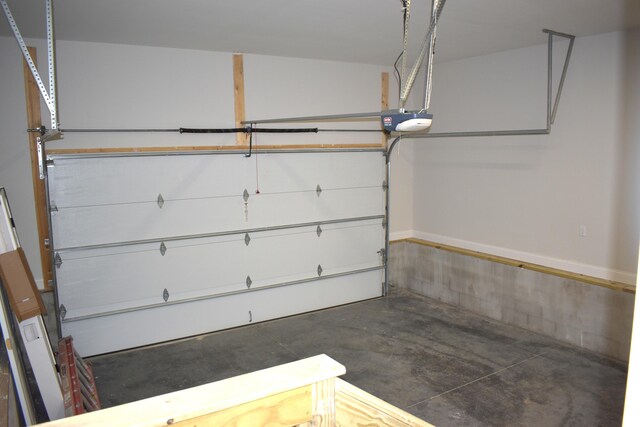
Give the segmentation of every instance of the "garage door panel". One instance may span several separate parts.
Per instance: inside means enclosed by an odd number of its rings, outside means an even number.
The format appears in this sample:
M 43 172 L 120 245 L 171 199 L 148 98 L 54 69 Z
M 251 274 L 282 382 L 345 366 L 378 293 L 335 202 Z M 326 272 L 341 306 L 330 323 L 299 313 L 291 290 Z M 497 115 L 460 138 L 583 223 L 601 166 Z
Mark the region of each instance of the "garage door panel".
M 62 263 L 57 269 L 59 298 L 65 302 L 66 317 L 72 318 L 163 303 L 163 292 L 166 288 L 171 301 L 235 292 L 247 289 L 247 276 L 251 281 L 251 289 L 317 277 L 318 265 L 322 265 L 324 276 L 378 266 L 382 263 L 375 249 L 380 242 L 379 234 L 370 230 L 381 226 L 379 221 L 354 222 L 348 227 L 343 224 L 328 224 L 319 236 L 315 227 L 309 227 L 254 233 L 246 241 L 243 235 L 225 236 L 201 239 L 191 239 L 161 243 L 165 249 L 163 254 L 158 243 L 131 245 L 124 252 L 119 248 L 103 248 L 62 252 L 60 256 Z
M 55 181 L 55 197 L 51 200 L 60 208 L 108 205 L 143 202 L 155 203 L 159 194 L 166 200 L 177 200 L 204 197 L 213 197 L 241 195 L 246 187 L 254 182 L 252 169 L 248 163 L 235 161 L 231 157 L 223 162 L 212 162 L 208 156 L 197 156 L 138 157 L 121 157 L 57 159 L 49 167 L 49 177 Z
M 55 182 L 55 197 L 53 201 L 58 208 L 109 205 L 144 202 L 155 203 L 159 194 L 166 202 L 197 198 L 230 197 L 243 194 L 244 190 L 255 192 L 257 175 L 262 192 L 271 193 L 314 191 L 318 185 L 325 190 L 336 189 L 374 187 L 382 186 L 383 170 L 380 166 L 380 159 L 376 156 L 366 159 L 358 158 L 358 168 L 353 168 L 353 158 L 343 153 L 329 153 L 325 162 L 319 162 L 311 156 L 303 154 L 293 154 L 286 156 L 274 154 L 261 154 L 258 172 L 255 166 L 255 161 L 247 159 L 242 155 L 219 156 L 224 161 L 211 161 L 211 156 L 121 157 L 102 158 L 57 159 L 49 167 L 49 175 Z
M 62 322 L 62 335 L 72 335 L 74 339 L 74 346 L 81 355 L 93 355 L 135 347 L 254 323 L 342 304 L 373 298 L 380 296 L 380 284 L 382 277 L 382 269 L 361 274 L 317 281 L 288 287 L 269 289 L 190 303 L 169 305 L 146 310 L 132 311 L 111 316 L 103 316 L 80 321 Z M 291 304 L 292 299 L 298 303 Z
M 262 194 L 250 198 L 246 204 L 241 196 L 224 198 L 185 200 L 165 203 L 161 208 L 154 202 L 69 208 L 61 208 L 52 214 L 54 240 L 58 249 L 123 242 L 194 235 L 227 231 L 268 227 L 382 214 L 384 209 L 381 205 L 379 189 L 325 191 L 318 197 L 315 192 L 309 193 Z
M 384 159 L 379 151 L 362 152 L 263 153 L 247 158 L 240 154 L 187 154 L 131 156 L 50 156 L 48 187 L 52 204 L 53 249 L 56 257 L 56 280 L 63 334 L 71 334 L 84 356 L 157 342 L 360 300 L 381 295 L 384 266 L 380 251 L 384 246 Z

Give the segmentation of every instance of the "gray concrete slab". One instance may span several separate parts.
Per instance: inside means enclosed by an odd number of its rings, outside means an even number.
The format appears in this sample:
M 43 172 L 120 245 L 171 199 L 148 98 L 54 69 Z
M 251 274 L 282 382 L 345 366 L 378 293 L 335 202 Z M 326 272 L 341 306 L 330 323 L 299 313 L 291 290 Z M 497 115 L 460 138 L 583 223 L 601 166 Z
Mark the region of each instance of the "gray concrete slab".
M 620 425 L 623 405 L 626 374 L 626 364 L 554 340 L 520 328 L 504 324 L 431 299 L 401 291 L 387 297 L 151 347 L 91 358 L 101 398 L 106 407 L 205 383 L 323 353 L 327 354 L 346 366 L 345 380 L 385 400 L 437 425 Z

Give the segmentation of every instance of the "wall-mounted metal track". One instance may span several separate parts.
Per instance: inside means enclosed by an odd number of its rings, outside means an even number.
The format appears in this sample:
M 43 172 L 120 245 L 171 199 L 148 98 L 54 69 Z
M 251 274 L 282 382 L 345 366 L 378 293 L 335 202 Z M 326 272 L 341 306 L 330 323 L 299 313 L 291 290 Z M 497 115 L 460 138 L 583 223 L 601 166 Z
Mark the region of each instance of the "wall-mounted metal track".
M 91 153 L 55 154 L 48 154 L 46 157 L 47 162 L 54 162 L 58 159 L 81 158 L 98 158 L 121 157 L 154 157 L 202 155 L 231 155 L 246 154 L 248 150 L 227 149 L 223 150 L 204 150 L 182 151 L 149 151 L 127 152 Z M 336 153 L 363 152 L 376 152 L 385 153 L 385 148 L 362 147 L 364 148 L 306 148 L 284 149 L 260 149 L 259 154 L 273 154 Z

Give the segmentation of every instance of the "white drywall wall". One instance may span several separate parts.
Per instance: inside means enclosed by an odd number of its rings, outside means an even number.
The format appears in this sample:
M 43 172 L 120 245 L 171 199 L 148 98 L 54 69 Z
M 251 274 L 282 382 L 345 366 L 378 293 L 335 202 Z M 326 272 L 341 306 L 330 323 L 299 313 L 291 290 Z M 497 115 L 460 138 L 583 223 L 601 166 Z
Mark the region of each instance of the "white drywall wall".
M 167 128 L 190 127 L 235 127 L 233 89 L 232 53 L 92 43 L 59 41 L 57 47 L 59 114 L 62 128 Z M 380 78 L 383 71 L 390 72 L 391 68 L 371 65 L 250 55 L 244 55 L 246 115 L 249 120 L 290 116 L 380 111 Z M 42 286 L 27 138 L 21 55 L 14 38 L 0 38 L 0 162 L 0 186 L 6 186 L 21 240 L 34 274 Z M 63 140 L 49 143 L 50 148 L 153 146 L 182 146 L 235 144 L 235 135 L 123 134 L 68 134 Z M 328 132 L 318 134 L 258 135 L 258 144 L 324 144 L 381 143 L 381 135 L 377 133 L 341 133 Z M 308 127 L 378 129 L 378 122 L 309 124 Z M 411 215 L 397 210 L 391 230 L 411 230 Z M 38 50 L 40 68 L 46 80 L 46 44 L 41 40 L 29 40 Z M 411 199 L 410 186 L 397 184 L 398 199 L 406 201 Z M 43 123 L 49 127 L 49 115 L 43 104 Z M 391 78 L 391 94 L 397 91 Z
M 635 283 L 640 215 L 638 200 L 640 162 L 638 144 L 638 69 L 629 62 L 629 55 L 638 51 L 637 34 L 617 32 L 576 39 L 567 77 L 551 135 L 489 138 L 448 138 L 416 140 L 414 164 L 414 236 L 595 276 Z M 433 132 L 535 128 L 546 127 L 546 45 L 542 45 L 440 64 L 435 66 L 432 109 L 436 116 Z M 567 42 L 554 43 L 555 82 L 560 73 Z M 587 236 L 579 237 L 580 225 L 586 226 Z

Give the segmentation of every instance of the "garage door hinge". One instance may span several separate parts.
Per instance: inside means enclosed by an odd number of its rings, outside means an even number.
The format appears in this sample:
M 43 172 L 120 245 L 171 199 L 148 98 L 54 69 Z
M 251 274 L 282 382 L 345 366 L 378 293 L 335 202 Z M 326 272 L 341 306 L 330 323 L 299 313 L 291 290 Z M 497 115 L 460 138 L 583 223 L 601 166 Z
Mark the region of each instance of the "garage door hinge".
M 382 182 L 382 187 L 383 191 L 386 191 L 388 189 L 388 185 L 386 181 L 386 180 Z
M 39 178 L 40 180 L 44 180 L 44 168 L 43 149 L 43 145 L 42 141 L 40 137 L 38 137 L 36 141 L 37 154 L 38 162 Z
M 385 254 L 386 252 L 384 248 L 383 248 L 376 252 L 379 254 L 380 254 L 383 260 L 385 259 Z
M 64 320 L 66 316 L 67 312 L 66 307 L 65 308 L 64 304 L 61 304 L 59 308 L 59 310 L 60 318 Z
M 167 250 L 167 248 L 164 242 L 163 243 L 162 241 L 159 249 L 162 256 L 164 256 Z
M 317 268 L 317 272 L 318 276 L 322 276 L 321 275 L 323 271 L 323 270 L 320 264 L 319 264 Z
M 57 268 L 61 268 L 59 267 L 63 264 L 60 254 L 57 252 L 56 251 L 54 258 L 54 263 Z
M 320 237 L 320 234 L 321 236 L 323 230 L 322 229 L 320 225 L 318 225 L 316 231 L 318 237 Z
M 318 197 L 320 197 L 322 190 L 322 189 L 319 184 L 318 184 L 316 188 L 316 193 Z
M 252 280 L 251 280 L 250 276 L 247 276 L 246 281 L 246 285 L 248 289 L 250 288 L 252 284 Z
M 53 202 L 50 206 L 50 211 L 53 212 L 57 212 L 58 210 L 58 208 L 56 204 L 54 203 Z
M 165 302 L 167 302 L 169 298 L 170 295 L 167 289 L 165 288 L 163 292 L 162 296 Z
M 164 200 L 161 194 L 159 194 L 157 198 L 157 204 L 161 209 L 163 206 L 165 201 Z
M 243 193 L 243 199 L 246 203 L 248 201 L 249 197 L 249 193 L 247 189 L 245 189 Z
M 248 233 L 246 233 L 244 239 L 245 245 L 248 246 L 251 240 L 251 239 Z

